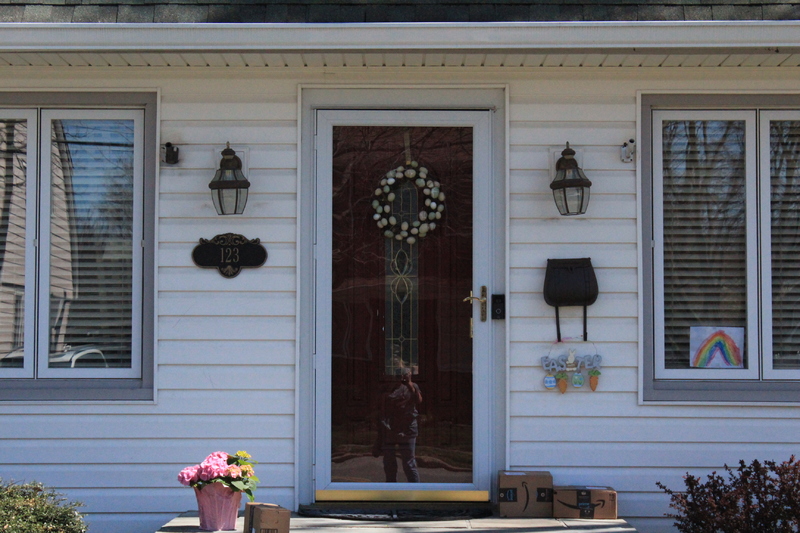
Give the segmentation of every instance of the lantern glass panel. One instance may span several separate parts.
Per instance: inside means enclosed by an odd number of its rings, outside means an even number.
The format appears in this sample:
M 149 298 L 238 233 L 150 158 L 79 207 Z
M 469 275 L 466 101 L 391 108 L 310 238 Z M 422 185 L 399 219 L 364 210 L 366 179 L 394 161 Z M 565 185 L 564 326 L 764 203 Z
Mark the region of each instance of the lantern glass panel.
M 564 190 L 568 213 L 569 214 L 583 214 L 585 211 L 584 205 L 588 204 L 588 190 L 581 187 L 569 187 Z M 586 196 L 584 196 L 584 189 L 586 192 Z
M 556 205 L 561 215 L 567 216 L 584 214 L 588 205 L 591 182 L 580 168 L 562 168 L 558 169 L 556 176 L 551 185 Z M 574 164 L 573 160 L 569 161 Z
M 554 200 L 556 204 L 558 210 L 561 215 L 567 215 L 568 211 L 566 204 L 564 190 L 562 189 L 554 189 L 553 192 Z
M 217 213 L 221 215 L 242 214 L 244 210 L 247 200 L 249 183 L 241 171 L 237 169 L 219 169 L 216 174 L 210 185 L 212 192 L 212 199 Z
M 215 209 L 217 213 L 221 215 L 225 213 L 222 206 L 221 195 L 222 197 L 223 190 L 213 190 L 211 194 Z
M 236 193 L 235 214 L 242 214 L 244 210 L 247 201 L 248 193 L 248 189 L 235 189 Z

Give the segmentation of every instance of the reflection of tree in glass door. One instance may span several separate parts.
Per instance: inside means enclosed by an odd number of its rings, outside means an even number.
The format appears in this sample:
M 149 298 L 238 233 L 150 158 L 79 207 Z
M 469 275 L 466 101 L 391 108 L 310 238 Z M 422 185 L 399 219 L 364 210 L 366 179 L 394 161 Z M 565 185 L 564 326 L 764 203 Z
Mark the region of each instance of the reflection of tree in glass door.
M 421 483 L 463 483 L 472 481 L 472 341 L 469 334 L 472 306 L 462 303 L 472 286 L 472 185 L 473 137 L 472 128 L 430 127 L 338 127 L 333 128 L 333 253 L 331 474 L 333 482 L 386 482 L 382 458 L 371 455 L 381 427 L 387 432 L 392 423 L 386 413 L 386 400 L 401 384 L 401 373 L 410 371 L 414 384 L 419 387 L 424 402 L 418 405 L 416 455 Z M 415 170 L 386 184 L 388 173 L 401 167 Z M 410 160 L 420 164 L 411 168 Z

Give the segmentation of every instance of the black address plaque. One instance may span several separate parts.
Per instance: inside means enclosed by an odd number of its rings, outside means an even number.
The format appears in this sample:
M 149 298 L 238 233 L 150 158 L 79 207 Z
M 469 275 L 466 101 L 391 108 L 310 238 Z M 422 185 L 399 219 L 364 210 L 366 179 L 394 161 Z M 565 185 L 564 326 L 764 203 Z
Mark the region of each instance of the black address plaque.
M 235 278 L 243 268 L 261 267 L 267 260 L 267 251 L 258 238 L 254 239 L 248 239 L 241 234 L 227 233 L 218 235 L 209 240 L 201 238 L 199 243 L 192 252 L 192 259 L 197 266 L 205 268 L 217 268 L 222 276 L 229 278 Z

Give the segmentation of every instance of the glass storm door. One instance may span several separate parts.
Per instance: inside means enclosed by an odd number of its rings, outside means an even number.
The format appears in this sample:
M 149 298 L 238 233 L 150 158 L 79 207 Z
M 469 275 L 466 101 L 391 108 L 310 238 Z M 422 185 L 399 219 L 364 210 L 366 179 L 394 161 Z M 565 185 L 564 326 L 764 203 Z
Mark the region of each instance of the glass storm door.
M 317 499 L 437 499 L 435 493 L 447 499 L 474 499 L 489 490 L 488 457 L 488 404 L 485 378 L 489 363 L 488 323 L 481 320 L 481 289 L 488 281 L 489 222 L 489 111 L 318 111 L 317 166 L 317 223 L 316 426 L 317 438 L 316 477 Z

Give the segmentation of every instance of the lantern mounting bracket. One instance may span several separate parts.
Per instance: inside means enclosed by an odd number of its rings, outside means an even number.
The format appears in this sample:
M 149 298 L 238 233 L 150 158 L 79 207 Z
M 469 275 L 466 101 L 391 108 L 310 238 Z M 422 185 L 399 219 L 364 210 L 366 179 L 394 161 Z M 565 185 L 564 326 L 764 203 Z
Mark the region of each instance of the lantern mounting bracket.
M 549 177 L 551 182 L 556 176 L 556 165 L 558 161 L 562 156 L 562 152 L 564 149 L 564 145 L 557 148 L 550 148 L 549 152 L 550 154 Z M 577 148 L 570 146 L 575 152 L 574 158 L 577 162 L 580 168 L 584 168 L 584 150 L 581 148 Z

